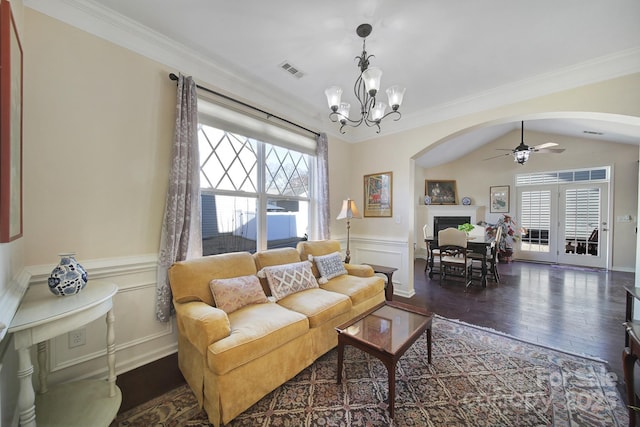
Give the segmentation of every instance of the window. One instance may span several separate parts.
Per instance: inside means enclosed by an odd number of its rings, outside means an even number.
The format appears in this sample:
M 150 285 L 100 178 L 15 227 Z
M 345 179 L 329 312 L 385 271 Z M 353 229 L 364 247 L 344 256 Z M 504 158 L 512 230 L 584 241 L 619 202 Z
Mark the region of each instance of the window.
M 198 127 L 198 135 L 201 173 L 200 180 L 202 203 L 202 221 L 203 255 L 240 251 L 255 252 L 258 248 L 295 247 L 299 241 L 307 238 L 309 228 L 311 156 L 293 149 L 272 144 L 200 123 Z

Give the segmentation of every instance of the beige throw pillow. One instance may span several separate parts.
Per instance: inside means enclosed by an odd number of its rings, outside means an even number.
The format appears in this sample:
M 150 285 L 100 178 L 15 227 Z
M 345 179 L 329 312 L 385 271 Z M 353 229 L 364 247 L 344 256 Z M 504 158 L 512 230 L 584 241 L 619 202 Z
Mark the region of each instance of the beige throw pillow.
M 233 312 L 247 305 L 252 304 L 264 303 L 269 302 L 267 298 L 257 276 L 252 275 L 223 279 L 214 279 L 210 281 L 210 287 L 216 306 L 228 314 Z

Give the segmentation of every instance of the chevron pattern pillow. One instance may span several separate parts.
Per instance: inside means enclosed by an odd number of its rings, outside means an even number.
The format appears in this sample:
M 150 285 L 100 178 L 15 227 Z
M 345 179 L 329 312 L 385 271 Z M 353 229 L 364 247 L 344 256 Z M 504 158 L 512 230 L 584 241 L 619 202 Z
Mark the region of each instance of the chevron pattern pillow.
M 272 296 L 279 300 L 291 294 L 304 290 L 319 287 L 317 281 L 312 272 L 310 261 L 303 261 L 301 262 L 264 267 L 258 275 L 266 277 Z

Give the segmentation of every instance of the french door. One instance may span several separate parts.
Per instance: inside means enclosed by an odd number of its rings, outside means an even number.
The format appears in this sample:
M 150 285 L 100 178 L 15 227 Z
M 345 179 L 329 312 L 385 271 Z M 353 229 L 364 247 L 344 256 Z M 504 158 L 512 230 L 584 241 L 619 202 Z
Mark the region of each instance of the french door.
M 608 258 L 608 208 L 609 202 L 607 182 L 571 183 L 543 185 L 532 185 L 517 187 L 519 225 L 527 230 L 520 243 L 518 258 L 537 261 L 568 264 L 600 268 L 607 268 Z

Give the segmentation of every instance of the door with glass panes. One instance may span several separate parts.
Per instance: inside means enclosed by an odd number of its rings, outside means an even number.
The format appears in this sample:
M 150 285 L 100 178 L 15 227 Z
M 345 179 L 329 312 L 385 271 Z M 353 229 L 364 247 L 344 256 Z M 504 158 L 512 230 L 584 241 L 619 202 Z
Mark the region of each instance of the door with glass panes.
M 525 227 L 526 233 L 522 236 L 518 258 L 529 260 L 602 268 L 607 268 L 608 246 L 607 232 L 608 228 L 608 183 L 570 183 L 566 184 L 526 186 L 518 188 L 518 208 L 521 227 Z

